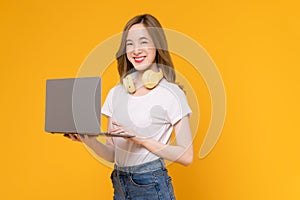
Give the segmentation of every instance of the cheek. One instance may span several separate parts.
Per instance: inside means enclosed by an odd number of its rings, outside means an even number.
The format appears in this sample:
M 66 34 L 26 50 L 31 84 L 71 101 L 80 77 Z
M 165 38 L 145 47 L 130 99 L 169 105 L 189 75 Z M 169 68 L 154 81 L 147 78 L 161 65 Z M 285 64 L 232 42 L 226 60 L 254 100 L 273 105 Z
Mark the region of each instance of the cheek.
M 150 62 L 151 62 L 155 61 L 156 53 L 156 49 L 155 49 L 148 51 L 148 57 Z
M 126 56 L 129 61 L 132 62 L 132 59 L 130 55 L 130 52 L 126 52 Z

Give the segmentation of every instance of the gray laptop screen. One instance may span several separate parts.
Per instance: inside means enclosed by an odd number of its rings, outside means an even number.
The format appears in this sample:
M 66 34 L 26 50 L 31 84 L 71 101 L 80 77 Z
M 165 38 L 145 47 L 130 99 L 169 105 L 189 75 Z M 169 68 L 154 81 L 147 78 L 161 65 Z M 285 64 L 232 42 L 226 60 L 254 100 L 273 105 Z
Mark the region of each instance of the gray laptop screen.
M 100 132 L 100 117 L 101 95 L 101 77 L 92 77 L 90 78 L 81 78 L 59 79 L 51 79 L 46 81 L 46 103 L 45 126 L 45 132 L 62 133 L 77 133 L 96 134 Z

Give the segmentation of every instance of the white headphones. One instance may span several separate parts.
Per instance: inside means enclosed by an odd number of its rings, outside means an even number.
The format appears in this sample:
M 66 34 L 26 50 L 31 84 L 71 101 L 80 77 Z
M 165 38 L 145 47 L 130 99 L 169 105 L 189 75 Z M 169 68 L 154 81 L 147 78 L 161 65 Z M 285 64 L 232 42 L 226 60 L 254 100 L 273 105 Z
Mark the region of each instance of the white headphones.
M 146 88 L 151 89 L 157 86 L 161 79 L 163 78 L 163 74 L 161 70 L 159 68 L 159 72 L 154 72 L 154 71 L 149 69 L 143 73 L 142 80 L 143 84 Z M 125 88 L 125 90 L 132 94 L 133 93 L 137 90 L 136 89 L 133 81 L 132 74 L 130 74 L 123 78 L 123 84 Z

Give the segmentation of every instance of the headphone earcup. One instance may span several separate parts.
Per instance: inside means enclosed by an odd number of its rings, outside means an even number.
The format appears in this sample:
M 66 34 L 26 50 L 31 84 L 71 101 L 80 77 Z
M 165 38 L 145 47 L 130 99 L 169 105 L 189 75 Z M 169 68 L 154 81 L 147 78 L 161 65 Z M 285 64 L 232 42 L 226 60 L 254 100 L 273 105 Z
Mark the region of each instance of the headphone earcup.
M 148 71 L 145 71 L 142 77 L 142 79 L 143 83 L 146 88 L 151 89 L 155 87 L 160 81 L 163 77 L 163 74 L 160 70 L 159 72 L 155 72 L 151 70 L 146 70 Z
M 131 75 L 130 74 L 128 75 L 124 78 L 123 79 L 123 84 L 126 90 L 130 93 L 134 93 L 136 89 L 135 88 L 133 80 Z

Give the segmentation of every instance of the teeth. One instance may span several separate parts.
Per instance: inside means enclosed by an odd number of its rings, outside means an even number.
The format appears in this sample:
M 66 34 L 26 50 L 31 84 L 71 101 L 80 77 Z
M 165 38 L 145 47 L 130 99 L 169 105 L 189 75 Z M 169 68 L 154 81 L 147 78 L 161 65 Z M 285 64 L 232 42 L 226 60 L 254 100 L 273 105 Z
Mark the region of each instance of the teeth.
M 144 57 L 137 57 L 139 58 L 135 58 L 135 60 L 140 61 L 144 59 Z

